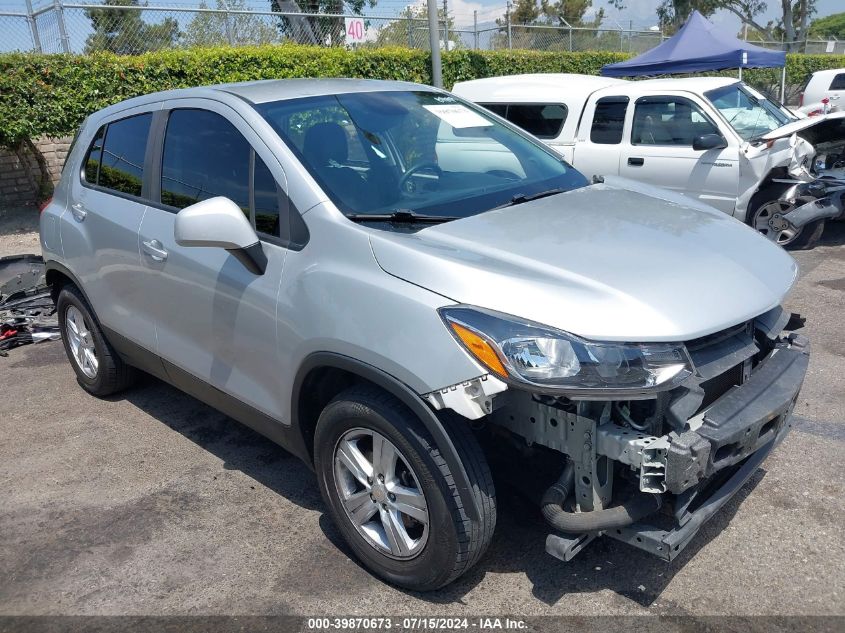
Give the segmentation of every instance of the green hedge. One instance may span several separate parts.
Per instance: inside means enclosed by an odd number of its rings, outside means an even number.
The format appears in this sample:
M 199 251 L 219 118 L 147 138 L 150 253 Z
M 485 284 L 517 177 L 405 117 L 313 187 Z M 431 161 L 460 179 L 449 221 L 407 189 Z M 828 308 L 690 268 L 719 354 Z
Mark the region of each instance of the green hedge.
M 25 138 L 71 135 L 86 115 L 103 107 L 130 97 L 159 90 L 244 80 L 299 77 L 355 77 L 393 79 L 430 83 L 429 55 L 424 51 L 394 48 L 347 51 L 343 49 L 283 45 L 276 46 L 174 50 L 129 57 L 101 54 L 89 56 L 23 54 L 0 54 L 0 144 L 13 145 Z M 597 74 L 603 65 L 628 58 L 626 54 L 602 52 L 574 53 L 522 51 L 461 51 L 443 53 L 444 83 L 449 87 L 456 81 L 488 76 L 529 72 L 561 72 Z M 800 84 L 809 72 L 823 68 L 845 66 L 845 56 L 819 55 L 789 55 L 787 65 L 789 83 Z M 759 85 L 779 80 L 779 70 L 747 71 L 747 79 Z

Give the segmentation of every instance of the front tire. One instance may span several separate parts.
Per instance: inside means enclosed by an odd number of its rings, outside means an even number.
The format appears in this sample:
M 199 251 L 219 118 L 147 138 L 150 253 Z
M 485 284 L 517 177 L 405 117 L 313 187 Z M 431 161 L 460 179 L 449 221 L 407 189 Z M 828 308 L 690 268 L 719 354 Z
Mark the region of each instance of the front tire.
M 133 383 L 135 376 L 134 369 L 123 362 L 105 338 L 98 323 L 84 298 L 77 288 L 71 285 L 65 285 L 58 293 L 56 305 L 64 348 L 81 387 L 95 396 L 102 397 L 122 391 Z
M 759 191 L 749 202 L 749 224 L 759 232 L 771 240 L 789 250 L 797 250 L 811 248 L 820 238 L 824 229 L 824 219 L 812 222 L 798 229 L 791 228 L 782 218 L 784 214 L 805 203 L 812 199 L 800 199 L 793 203 L 779 199 L 784 189 L 773 187 Z
M 487 550 L 495 525 L 495 494 L 489 469 L 479 446 L 465 421 L 458 420 L 446 427 L 467 472 L 480 514 L 480 521 L 471 521 L 463 508 L 449 468 L 425 427 L 402 403 L 389 394 L 370 386 L 357 386 L 340 393 L 322 412 L 315 431 L 315 465 L 322 496 L 337 527 L 360 561 L 375 574 L 391 583 L 411 590 L 426 591 L 443 587 L 471 568 Z

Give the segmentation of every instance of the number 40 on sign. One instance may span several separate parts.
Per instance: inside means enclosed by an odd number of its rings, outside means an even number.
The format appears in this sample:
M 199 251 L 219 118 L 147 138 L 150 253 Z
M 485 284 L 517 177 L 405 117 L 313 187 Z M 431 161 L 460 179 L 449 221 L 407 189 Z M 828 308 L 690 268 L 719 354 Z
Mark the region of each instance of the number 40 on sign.
M 361 43 L 365 41 L 365 35 L 366 29 L 364 19 L 356 17 L 354 18 L 346 18 L 345 21 L 346 43 Z

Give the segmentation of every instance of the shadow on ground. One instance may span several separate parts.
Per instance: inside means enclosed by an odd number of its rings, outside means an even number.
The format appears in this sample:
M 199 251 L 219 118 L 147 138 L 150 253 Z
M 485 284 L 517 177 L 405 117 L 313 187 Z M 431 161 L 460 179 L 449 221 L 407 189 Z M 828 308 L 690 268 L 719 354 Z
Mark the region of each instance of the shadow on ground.
M 463 577 L 442 590 L 426 593 L 407 592 L 418 599 L 435 604 L 463 603 L 466 595 L 489 573 L 524 574 L 533 584 L 533 596 L 551 606 L 570 594 L 610 590 L 645 607 L 655 602 L 675 575 L 705 545 L 727 527 L 741 503 L 765 475 L 760 469 L 742 489 L 701 531 L 675 561 L 668 563 L 639 550 L 607 538 L 597 539 L 570 562 L 563 563 L 544 553 L 544 541 L 549 531 L 536 506 L 507 485 L 498 484 L 498 523 L 492 544 L 481 562 Z M 180 391 L 146 374 L 137 386 L 114 399 L 127 401 L 223 461 L 225 468 L 241 472 L 302 508 L 324 511 L 313 472 L 303 463 L 267 439 Z M 326 538 L 350 559 L 356 559 L 325 512 L 318 522 Z M 66 362 L 61 343 L 39 345 L 44 363 Z

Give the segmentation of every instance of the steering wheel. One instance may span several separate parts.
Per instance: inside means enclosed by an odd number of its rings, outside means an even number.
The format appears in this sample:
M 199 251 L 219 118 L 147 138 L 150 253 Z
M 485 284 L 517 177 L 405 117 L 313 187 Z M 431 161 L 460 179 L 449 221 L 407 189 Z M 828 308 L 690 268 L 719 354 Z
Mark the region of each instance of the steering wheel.
M 409 193 L 414 193 L 417 188 L 410 183 L 410 178 L 418 172 L 427 168 L 434 170 L 437 174 L 438 179 L 442 176 L 443 172 L 441 168 L 436 163 L 428 161 L 429 162 L 421 162 L 410 167 L 400 179 L 398 185 L 400 190 Z

